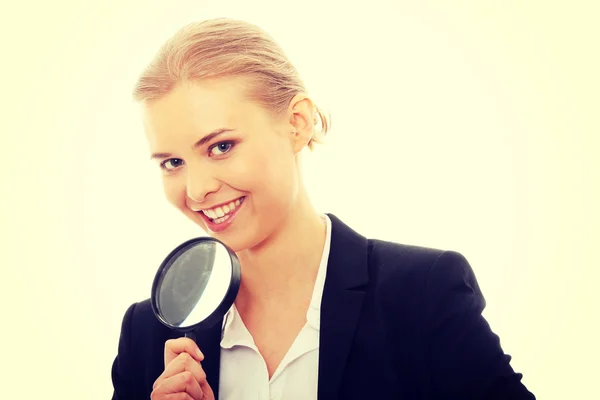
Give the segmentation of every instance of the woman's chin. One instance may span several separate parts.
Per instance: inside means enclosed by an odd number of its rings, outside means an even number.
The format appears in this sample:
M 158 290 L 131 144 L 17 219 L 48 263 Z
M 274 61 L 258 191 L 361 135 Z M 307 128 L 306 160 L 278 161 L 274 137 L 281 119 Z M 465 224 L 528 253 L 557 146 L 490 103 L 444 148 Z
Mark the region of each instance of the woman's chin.
M 238 253 L 242 251 L 248 249 L 244 242 L 244 240 L 239 240 L 241 239 L 225 235 L 221 235 L 213 233 L 210 236 L 221 241 L 235 253 Z

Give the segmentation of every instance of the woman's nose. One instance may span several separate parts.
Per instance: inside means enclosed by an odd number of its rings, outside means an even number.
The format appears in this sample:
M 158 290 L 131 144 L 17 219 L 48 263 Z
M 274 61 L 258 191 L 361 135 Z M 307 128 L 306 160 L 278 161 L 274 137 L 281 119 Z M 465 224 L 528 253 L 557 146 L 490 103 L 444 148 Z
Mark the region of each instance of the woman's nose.
M 218 180 L 205 170 L 201 172 L 188 169 L 187 186 L 186 188 L 188 197 L 195 202 L 202 203 L 210 193 L 218 191 L 220 186 Z

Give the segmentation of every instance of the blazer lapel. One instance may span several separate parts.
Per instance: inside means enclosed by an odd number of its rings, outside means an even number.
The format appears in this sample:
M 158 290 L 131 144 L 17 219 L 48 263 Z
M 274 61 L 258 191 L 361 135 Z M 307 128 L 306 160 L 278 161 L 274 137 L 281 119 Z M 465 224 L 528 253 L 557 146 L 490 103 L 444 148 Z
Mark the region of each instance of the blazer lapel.
M 338 399 L 344 370 L 354 335 L 365 293 L 364 289 L 368 282 L 368 243 L 366 238 L 360 235 L 344 224 L 334 215 L 328 214 L 332 223 L 331 244 L 321 308 L 319 363 L 318 384 L 318 399 Z

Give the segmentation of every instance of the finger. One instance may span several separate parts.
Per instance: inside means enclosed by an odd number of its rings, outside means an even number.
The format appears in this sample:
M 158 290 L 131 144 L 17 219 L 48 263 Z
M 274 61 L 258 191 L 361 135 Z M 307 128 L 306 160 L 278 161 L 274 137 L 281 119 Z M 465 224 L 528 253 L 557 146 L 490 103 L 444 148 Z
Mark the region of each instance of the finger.
M 187 393 L 177 393 L 173 394 L 169 394 L 165 395 L 164 400 L 195 400 Z
M 190 371 L 185 371 L 176 375 L 163 379 L 152 393 L 152 398 L 159 399 L 163 399 L 169 394 L 187 393 L 193 400 L 199 400 L 203 399 L 203 392 L 199 384 Z
M 165 346 L 164 353 L 164 357 L 165 367 L 176 357 L 180 354 L 184 352 L 189 354 L 199 362 L 201 362 L 204 358 L 204 356 L 194 341 L 188 338 L 182 337 L 184 338 L 171 339 L 166 341 Z
M 193 358 L 187 353 L 181 353 L 169 364 L 167 366 L 161 375 L 156 380 L 153 388 L 155 388 L 159 385 L 161 380 L 165 379 L 185 371 L 191 372 L 198 383 L 201 384 L 206 380 L 206 374 L 198 361 Z
M 187 393 L 174 393 L 176 394 L 171 394 L 165 395 L 164 400 L 195 400 Z
M 206 379 L 201 382 L 200 383 L 200 387 L 202 391 L 204 396 L 203 399 L 206 400 L 215 400 L 215 397 L 211 387 L 210 386 Z
M 169 394 L 155 394 L 155 392 L 154 391 L 151 395 L 151 400 L 195 400 L 189 394 L 184 392 Z

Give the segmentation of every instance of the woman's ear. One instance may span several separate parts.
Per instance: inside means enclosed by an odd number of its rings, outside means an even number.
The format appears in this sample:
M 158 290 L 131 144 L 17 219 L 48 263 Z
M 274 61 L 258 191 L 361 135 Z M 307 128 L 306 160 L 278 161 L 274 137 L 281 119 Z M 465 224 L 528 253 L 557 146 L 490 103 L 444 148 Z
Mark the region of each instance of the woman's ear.
M 307 146 L 313 137 L 315 124 L 314 121 L 314 105 L 310 98 L 303 93 L 298 93 L 292 100 L 289 107 L 290 123 L 292 127 L 292 133 L 291 131 L 294 152 L 297 153 Z

